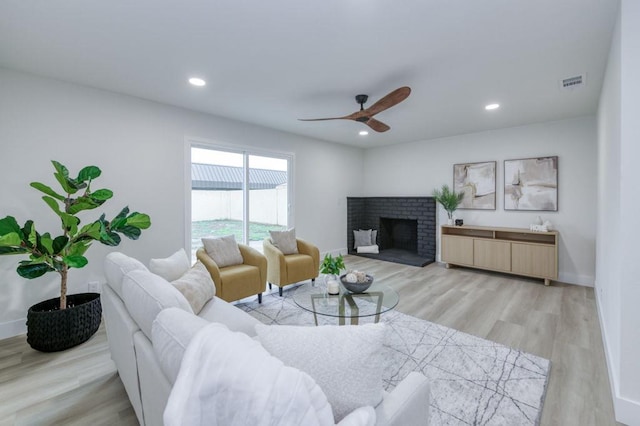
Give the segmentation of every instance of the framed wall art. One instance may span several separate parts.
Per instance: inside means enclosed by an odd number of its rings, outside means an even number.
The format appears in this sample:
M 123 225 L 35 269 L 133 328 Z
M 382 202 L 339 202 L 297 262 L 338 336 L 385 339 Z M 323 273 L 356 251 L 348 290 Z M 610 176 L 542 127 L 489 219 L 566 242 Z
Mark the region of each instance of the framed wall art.
M 496 210 L 496 161 L 490 161 L 488 162 L 454 164 L 454 185 L 453 185 L 455 192 L 464 192 L 464 197 L 458 208 L 463 209 Z
M 558 211 L 558 156 L 508 160 L 504 160 L 504 210 L 553 211 Z

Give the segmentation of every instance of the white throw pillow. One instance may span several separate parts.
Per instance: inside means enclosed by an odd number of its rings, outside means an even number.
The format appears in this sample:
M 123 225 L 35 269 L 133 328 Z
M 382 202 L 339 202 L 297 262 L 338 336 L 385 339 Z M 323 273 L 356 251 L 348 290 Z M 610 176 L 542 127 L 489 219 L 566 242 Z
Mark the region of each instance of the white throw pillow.
M 151 259 L 149 265 L 149 270 L 153 273 L 162 277 L 168 281 L 173 281 L 179 278 L 187 272 L 191 265 L 188 257 L 184 249 L 182 248 L 167 258 L 161 259 Z
M 384 361 L 381 357 L 386 329 L 383 323 L 352 326 L 321 326 L 317 327 L 265 325 L 261 324 L 256 325 L 256 331 L 261 343 L 267 351 L 288 365 L 299 369 L 309 374 L 324 391 L 332 407 L 336 422 L 358 408 L 365 406 L 376 406 L 381 402 L 383 395 L 383 386 L 382 377 Z
M 123 283 L 123 291 L 125 306 L 133 319 L 148 338 L 151 338 L 152 324 L 158 314 L 164 309 L 171 307 L 179 308 L 189 313 L 193 313 L 192 309 L 188 302 L 180 292 L 168 282 L 161 277 L 148 271 L 136 270 L 128 273 L 124 278 Z
M 210 237 L 202 238 L 203 245 L 208 255 L 212 258 L 219 268 L 223 268 L 229 266 L 238 265 L 243 263 L 243 258 L 234 235 L 230 235 L 216 238 Z
M 372 238 L 372 230 L 371 229 L 367 230 L 353 230 L 354 238 L 354 249 L 356 249 L 360 246 L 370 246 Z
M 191 306 L 195 315 L 199 314 L 205 304 L 215 296 L 216 288 L 211 276 L 205 266 L 198 260 L 195 265 L 179 278 L 171 282 L 174 287 L 178 289 L 187 300 Z
M 286 231 L 270 231 L 271 238 L 273 245 L 279 249 L 284 255 L 296 254 L 298 253 L 297 242 L 295 232 L 295 228 L 292 228 Z

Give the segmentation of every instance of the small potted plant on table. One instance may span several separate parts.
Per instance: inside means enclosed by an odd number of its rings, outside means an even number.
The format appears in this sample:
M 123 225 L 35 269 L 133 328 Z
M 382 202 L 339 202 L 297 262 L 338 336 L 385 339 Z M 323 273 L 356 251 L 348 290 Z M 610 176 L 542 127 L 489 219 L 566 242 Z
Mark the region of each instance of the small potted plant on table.
M 35 349 L 47 352 L 64 350 L 88 340 L 98 329 L 102 311 L 98 292 L 67 295 L 67 279 L 70 268 L 82 268 L 89 262 L 84 255 L 94 241 L 110 246 L 118 246 L 121 241 L 120 233 L 133 240 L 138 239 L 143 229 L 148 229 L 151 223 L 148 215 L 129 211 L 128 207 L 123 208 L 117 216 L 110 221 L 106 220 L 104 213 L 96 220 L 81 227 L 80 212 L 97 208 L 114 195 L 110 189 L 91 190 L 92 181 L 101 175 L 101 170 L 94 166 L 83 167 L 76 178 L 70 177 L 68 169 L 57 161 L 52 161 L 55 171 L 54 176 L 62 188 L 63 194 L 58 193 L 48 186 L 38 182 L 32 182 L 31 186 L 45 194 L 42 199 L 61 220 L 62 234 L 55 237 L 48 233 L 38 233 L 33 220 L 27 220 L 22 228 L 11 215 L 0 220 L 0 255 L 21 254 L 29 255 L 29 259 L 20 261 L 16 271 L 22 278 L 33 279 L 50 272 L 57 272 L 60 276 L 60 297 L 41 302 L 29 308 L 27 318 L 27 342 Z
M 322 263 L 320 266 L 320 272 L 326 276 L 324 277 L 327 290 L 330 294 L 337 294 L 339 290 L 338 280 L 338 276 L 341 270 L 345 270 L 346 268 L 342 255 L 338 255 L 335 259 L 331 254 L 327 254 L 324 258 Z

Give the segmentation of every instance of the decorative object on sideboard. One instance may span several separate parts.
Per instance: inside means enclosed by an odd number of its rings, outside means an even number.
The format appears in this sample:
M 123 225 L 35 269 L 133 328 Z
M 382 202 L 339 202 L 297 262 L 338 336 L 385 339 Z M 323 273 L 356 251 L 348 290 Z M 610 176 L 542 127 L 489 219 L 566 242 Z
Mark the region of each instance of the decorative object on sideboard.
M 110 189 L 91 190 L 91 183 L 102 174 L 97 166 L 88 166 L 81 169 L 76 178 L 70 177 L 68 169 L 57 161 L 52 161 L 55 171 L 54 176 L 61 186 L 64 196 L 47 185 L 34 181 L 29 185 L 45 194 L 42 199 L 60 219 L 62 234 L 54 238 L 50 233 L 39 233 L 31 219 L 21 228 L 14 217 L 8 216 L 0 220 L 0 255 L 17 254 L 29 254 L 29 260 L 20 261 L 16 271 L 21 277 L 29 279 L 37 278 L 49 272 L 60 273 L 60 297 L 39 303 L 29 308 L 27 323 L 27 341 L 34 349 L 47 352 L 60 351 L 77 345 L 89 339 L 98 329 L 102 311 L 98 293 L 87 293 L 67 296 L 67 281 L 69 268 L 82 268 L 89 262 L 84 255 L 94 241 L 110 246 L 118 246 L 121 241 L 121 234 L 133 240 L 139 239 L 142 230 L 151 227 L 149 215 L 129 211 L 127 206 L 113 219 L 107 222 L 104 213 L 96 220 L 81 227 L 78 213 L 99 207 L 114 195 Z
M 463 226 L 464 222 L 463 224 L 463 219 L 455 219 L 455 226 Z
M 537 216 L 533 223 L 529 226 L 529 230 L 536 232 L 545 232 L 552 231 L 553 229 L 552 223 L 548 220 L 543 221 L 541 217 Z
M 460 192 L 458 194 L 455 190 L 451 190 L 446 184 L 439 189 L 435 189 L 433 192 L 433 197 L 437 202 L 441 204 L 447 213 L 448 217 L 448 225 L 453 225 L 453 214 L 458 207 L 464 197 L 464 193 Z
M 510 160 L 504 160 L 504 210 L 558 211 L 558 156 Z
M 488 162 L 454 164 L 453 169 L 453 189 L 457 192 L 462 192 L 464 196 L 458 208 L 461 209 L 471 209 L 492 210 L 496 210 L 496 161 L 490 161 Z

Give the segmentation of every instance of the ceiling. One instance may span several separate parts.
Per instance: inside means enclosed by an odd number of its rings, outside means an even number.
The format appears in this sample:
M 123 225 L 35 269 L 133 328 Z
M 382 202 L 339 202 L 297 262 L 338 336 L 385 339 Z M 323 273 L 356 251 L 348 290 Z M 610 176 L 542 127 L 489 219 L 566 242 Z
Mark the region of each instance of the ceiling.
M 51 0 L 8 0 L 0 3 L 0 66 L 174 105 L 315 138 L 363 147 L 386 145 L 594 114 L 596 110 L 618 5 L 616 0 L 446 0 L 334 0 L 312 1 L 288 0 L 187 0 L 179 1 L 157 0 Z M 358 136 L 365 124 L 345 120 L 302 122 L 297 119 L 348 115 L 359 108 L 353 96 L 360 93 L 370 95 L 369 105 L 389 92 L 406 84 L 413 92 L 407 100 L 375 117 L 392 127 L 388 132 Z M 587 73 L 586 86 L 572 91 L 559 90 L 559 79 Z M 192 87 L 186 80 L 195 75 L 208 81 L 204 88 Z M 484 105 L 495 102 L 502 105 L 497 111 L 484 111 Z

